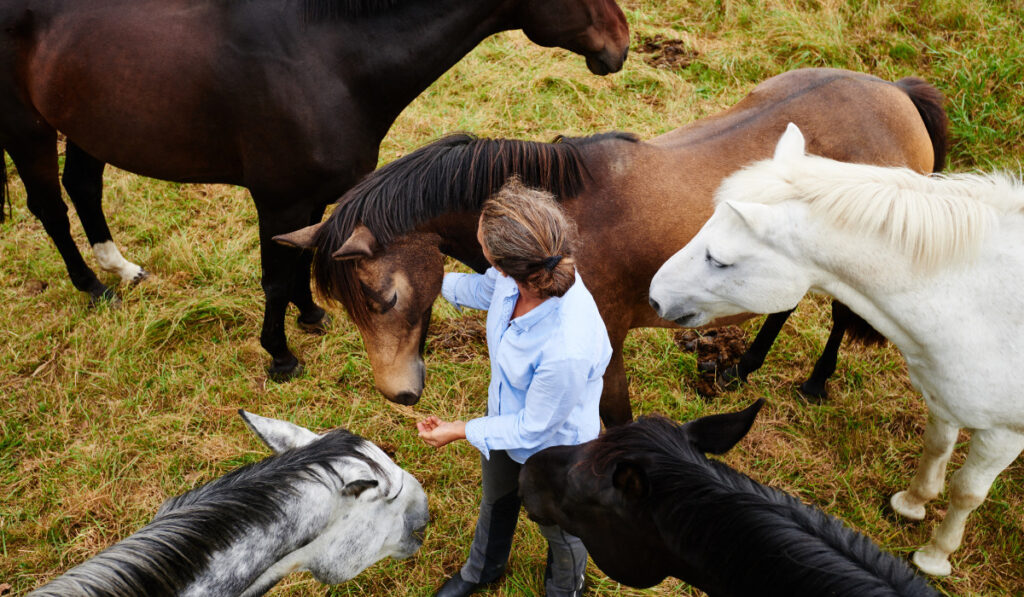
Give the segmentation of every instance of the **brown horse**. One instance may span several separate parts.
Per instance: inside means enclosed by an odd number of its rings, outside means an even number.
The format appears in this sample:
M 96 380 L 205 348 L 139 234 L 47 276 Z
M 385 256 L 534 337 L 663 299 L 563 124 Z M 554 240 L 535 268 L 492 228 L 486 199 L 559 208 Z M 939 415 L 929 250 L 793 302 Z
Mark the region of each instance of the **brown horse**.
M 73 284 L 96 300 L 114 295 L 84 262 L 72 238 L 58 179 L 57 130 L 68 137 L 63 183 L 75 206 L 101 267 L 133 282 L 146 276 L 140 267 L 124 259 L 112 241 L 101 206 L 102 174 L 106 162 L 146 176 L 184 182 L 213 182 L 243 185 L 250 190 L 258 212 L 265 306 L 261 343 L 273 358 L 270 374 L 284 378 L 297 371 L 298 361 L 288 348 L 283 325 L 288 302 L 298 306 L 300 325 L 319 328 L 325 312 L 314 303 L 309 286 L 310 255 L 270 242 L 270 237 L 320 220 L 325 207 L 376 166 L 379 144 L 399 112 L 423 90 L 488 35 L 519 28 L 537 45 L 561 47 L 585 56 L 590 71 L 601 75 L 621 69 L 629 43 L 626 18 L 612 0 L 0 0 L 0 152 L 9 152 L 26 188 L 28 209 L 39 218 L 61 254 Z M 0 220 L 3 215 L 6 168 L 0 181 Z
M 735 107 L 645 142 L 621 133 L 544 143 L 450 137 L 420 149 L 378 170 L 345 195 L 327 221 L 275 239 L 295 246 L 315 247 L 314 276 L 320 293 L 344 303 L 361 331 L 374 371 L 377 388 L 389 399 L 406 404 L 415 403 L 422 391 L 424 366 L 421 355 L 431 308 L 442 281 L 442 252 L 478 270 L 487 266 L 474 235 L 481 203 L 515 173 L 527 184 L 546 188 L 561 198 L 563 206 L 578 224 L 581 241 L 577 267 L 600 308 L 615 352 L 606 374 L 600 412 L 607 425 L 632 419 L 621 347 L 629 328 L 676 325 L 659 318 L 648 303 L 648 283 L 660 264 L 689 241 L 713 211 L 711 195 L 723 177 L 751 161 L 769 156 L 788 122 L 796 122 L 809 138 L 809 152 L 842 160 L 877 164 L 906 165 L 924 173 L 943 163 L 946 144 L 945 116 L 940 93 L 921 79 L 904 79 L 894 84 L 866 75 L 831 69 L 805 69 L 783 74 L 761 84 Z M 771 341 L 761 343 L 765 352 Z

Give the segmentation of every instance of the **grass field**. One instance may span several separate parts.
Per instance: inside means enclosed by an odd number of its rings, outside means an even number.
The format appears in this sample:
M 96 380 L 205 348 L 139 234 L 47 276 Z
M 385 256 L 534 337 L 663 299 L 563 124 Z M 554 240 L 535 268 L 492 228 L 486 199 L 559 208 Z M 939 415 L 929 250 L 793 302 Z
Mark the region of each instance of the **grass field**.
M 71 285 L 56 250 L 25 206 L 24 190 L 12 170 L 13 218 L 0 227 L 0 583 L 20 595 L 145 525 L 163 500 L 267 454 L 234 413 L 239 407 L 322 430 L 341 425 L 396 449 L 396 460 L 424 483 L 434 514 L 425 545 L 411 561 L 382 561 L 348 584 L 326 590 L 308 575 L 292 575 L 272 591 L 273 595 L 427 595 L 461 564 L 468 550 L 479 495 L 477 453 L 465 441 L 436 451 L 417 440 L 413 422 L 428 414 L 465 418 L 484 414 L 488 370 L 484 344 L 463 333 L 473 313 L 460 314 L 439 300 L 427 346 L 428 386 L 415 410 L 390 405 L 375 392 L 359 334 L 343 312 L 335 313 L 332 331 L 324 336 L 303 335 L 288 316 L 290 345 L 306 363 L 306 374 L 287 384 L 268 383 L 257 335 L 262 316 L 255 210 L 245 191 L 227 186 L 166 184 L 108 168 L 105 207 L 116 239 L 127 257 L 155 273 L 155 279 L 122 292 L 121 309 L 93 308 Z M 890 78 L 921 75 L 947 94 L 954 138 L 950 170 L 1003 168 L 1019 172 L 1024 138 L 1024 1 L 622 0 L 632 29 L 632 53 L 622 73 L 603 78 L 591 76 L 578 56 L 533 46 L 518 32 L 491 37 L 427 91 L 401 116 L 381 148 L 384 163 L 450 131 L 467 130 L 483 135 L 548 140 L 557 133 L 582 134 L 618 129 L 650 137 L 728 107 L 766 77 L 799 67 L 834 65 Z M 895 518 L 887 498 L 908 483 L 919 453 L 926 412 L 896 350 L 843 347 L 828 406 L 806 406 L 793 390 L 809 371 L 827 336 L 828 302 L 809 297 L 788 324 L 767 363 L 748 385 L 707 405 L 692 389 L 697 376 L 695 357 L 676 348 L 668 330 L 635 330 L 626 345 L 634 413 L 662 413 L 678 420 L 745 406 L 759 396 L 769 400 L 751 433 L 725 460 L 750 476 L 823 508 L 902 557 L 925 542 L 945 503 L 935 503 L 923 524 Z M 948 595 L 1024 595 L 1024 460 L 1018 459 L 996 482 L 988 500 L 971 518 L 963 547 L 953 555 L 954 575 L 933 584 Z M 533 524 L 521 524 L 507 577 L 492 595 L 534 595 L 542 584 L 545 544 Z M 702 594 L 673 578 L 646 592 L 620 587 L 591 566 L 590 595 Z M 658 54 L 641 51 L 651 41 L 676 40 L 686 59 L 657 69 Z M 78 223 L 72 222 L 80 247 L 88 246 Z M 964 461 L 962 449 L 954 455 L 952 470 Z M 752 336 L 758 320 L 744 327 Z

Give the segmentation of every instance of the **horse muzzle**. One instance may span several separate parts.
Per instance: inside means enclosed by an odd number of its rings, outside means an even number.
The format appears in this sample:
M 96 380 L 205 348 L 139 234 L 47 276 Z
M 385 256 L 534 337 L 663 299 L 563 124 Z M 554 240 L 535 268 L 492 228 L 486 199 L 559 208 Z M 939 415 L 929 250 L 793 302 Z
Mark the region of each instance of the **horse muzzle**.
M 607 47 L 599 52 L 587 55 L 585 59 L 588 69 L 595 75 L 602 76 L 617 72 L 621 70 L 628 54 L 628 46 L 621 54 L 610 51 Z

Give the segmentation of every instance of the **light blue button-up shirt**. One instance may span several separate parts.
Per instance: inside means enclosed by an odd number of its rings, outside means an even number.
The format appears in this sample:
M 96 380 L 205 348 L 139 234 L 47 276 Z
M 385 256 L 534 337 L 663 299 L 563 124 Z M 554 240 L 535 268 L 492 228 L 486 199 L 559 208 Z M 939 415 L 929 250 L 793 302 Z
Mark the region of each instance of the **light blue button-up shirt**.
M 598 437 L 600 429 L 599 406 L 604 374 L 612 353 L 606 329 L 593 298 L 577 273 L 573 286 L 561 297 L 551 297 L 521 317 L 510 319 L 520 292 L 515 282 L 492 267 L 483 274 L 448 273 L 444 278 L 441 295 L 454 305 L 487 310 L 487 339 L 491 363 L 491 380 L 488 391 L 488 416 L 471 420 L 466 425 L 466 439 L 488 459 L 492 450 L 506 450 L 512 459 L 521 463 L 534 453 L 551 446 L 579 444 Z

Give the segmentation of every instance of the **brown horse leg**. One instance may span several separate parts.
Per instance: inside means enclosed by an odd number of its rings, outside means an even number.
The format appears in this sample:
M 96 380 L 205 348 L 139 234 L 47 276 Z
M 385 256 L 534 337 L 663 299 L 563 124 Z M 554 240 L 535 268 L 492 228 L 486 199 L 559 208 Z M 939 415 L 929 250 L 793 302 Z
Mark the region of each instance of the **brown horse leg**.
M 629 398 L 628 381 L 625 369 L 622 349 L 625 337 L 628 332 L 628 326 L 624 325 L 621 330 L 609 325 L 608 333 L 613 353 L 603 378 L 603 389 L 600 401 L 600 415 L 605 427 L 610 427 L 624 424 L 632 421 L 632 413 Z
M 67 207 L 62 199 L 59 183 L 55 132 L 49 131 L 22 143 L 13 143 L 7 148 L 18 171 L 26 190 L 28 209 L 38 218 L 53 241 L 65 263 L 71 281 L 78 290 L 88 293 L 92 303 L 103 300 L 116 300 L 116 295 L 97 278 L 95 274 L 85 263 L 71 235 Z
M 65 163 L 62 181 L 75 207 L 89 241 L 103 270 L 117 273 L 125 282 L 138 283 L 150 275 L 139 266 L 124 259 L 114 243 L 102 208 L 102 177 L 105 163 L 86 153 L 69 140 L 66 149 Z
M 745 383 L 749 374 L 757 370 L 762 366 L 767 355 L 784 324 L 795 309 L 771 314 L 767 318 L 749 348 L 740 358 L 737 364 L 722 371 L 718 376 L 717 382 L 719 386 L 724 387 Z
M 833 325 L 825 347 L 814 367 L 811 376 L 799 387 L 800 391 L 811 403 L 822 403 L 828 399 L 826 383 L 835 371 L 838 357 L 838 352 L 846 331 L 850 324 L 853 314 L 851 310 L 840 302 L 832 300 L 832 313 Z
M 302 274 L 295 277 L 290 302 L 300 310 L 296 320 L 300 328 L 310 333 L 319 334 L 325 333 L 330 322 L 325 310 L 315 303 L 312 294 L 310 281 L 311 277 L 310 273 L 313 256 L 312 251 L 303 251 L 299 259 L 299 265 L 297 271 Z M 322 218 L 325 206 L 314 208 L 307 225 L 319 223 Z

